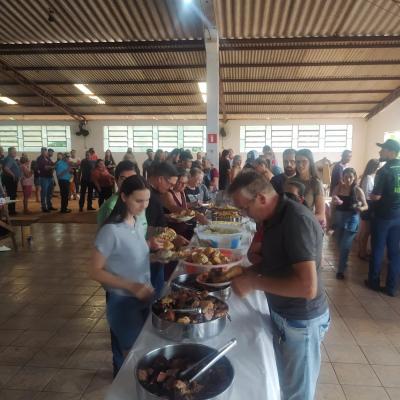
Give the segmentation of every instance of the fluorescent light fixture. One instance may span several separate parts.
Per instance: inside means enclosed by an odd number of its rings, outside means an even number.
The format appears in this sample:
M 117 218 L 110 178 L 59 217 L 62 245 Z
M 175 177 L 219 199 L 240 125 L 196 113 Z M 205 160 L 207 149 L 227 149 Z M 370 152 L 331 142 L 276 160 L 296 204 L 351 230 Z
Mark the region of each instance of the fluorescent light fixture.
M 83 93 L 87 95 L 93 95 L 94 93 L 84 84 L 75 84 L 73 85 L 77 88 Z
M 202 98 L 204 103 L 207 103 L 207 94 L 201 94 Z
M 188 5 L 192 3 L 192 0 L 183 0 L 183 3 L 186 5 Z
M 89 96 L 89 98 L 97 102 L 97 104 L 105 104 L 105 101 L 99 97 L 94 95 L 93 96 Z
M 200 91 L 202 94 L 206 94 L 207 92 L 207 82 L 198 82 L 198 86 Z
M 14 105 L 18 104 L 18 103 L 10 98 L 2 96 L 0 96 L 0 101 L 1 101 L 9 105 Z

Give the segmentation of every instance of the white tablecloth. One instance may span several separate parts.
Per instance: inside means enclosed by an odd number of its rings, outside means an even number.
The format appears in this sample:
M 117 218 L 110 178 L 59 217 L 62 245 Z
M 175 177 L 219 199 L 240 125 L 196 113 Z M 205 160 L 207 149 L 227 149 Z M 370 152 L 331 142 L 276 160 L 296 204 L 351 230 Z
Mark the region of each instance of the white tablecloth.
M 235 377 L 231 393 L 230 400 L 280 400 L 279 385 L 272 339 L 272 330 L 267 301 L 263 293 L 257 291 L 244 299 L 239 299 L 234 293 L 228 301 L 231 319 L 222 333 L 218 336 L 200 343 L 216 348 L 223 345 L 232 338 L 237 337 L 238 345 L 228 353 L 228 357 L 231 361 L 235 370 Z M 148 351 L 173 343 L 158 336 L 152 328 L 151 316 L 147 321 L 140 335 L 125 361 L 106 396 L 106 400 L 132 400 L 137 399 L 136 390 L 136 379 L 134 373 L 136 363 Z M 184 267 L 180 265 L 173 275 L 184 273 Z M 247 246 L 243 243 L 243 251 Z

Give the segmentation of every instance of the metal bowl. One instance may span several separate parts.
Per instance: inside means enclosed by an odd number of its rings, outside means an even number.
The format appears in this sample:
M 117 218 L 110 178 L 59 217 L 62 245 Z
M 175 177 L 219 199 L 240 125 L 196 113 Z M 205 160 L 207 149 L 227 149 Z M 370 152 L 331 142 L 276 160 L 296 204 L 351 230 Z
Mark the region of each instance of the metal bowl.
M 199 291 L 206 290 L 212 295 L 220 299 L 225 302 L 228 300 L 231 294 L 231 286 L 227 285 L 223 287 L 213 287 L 206 285 L 199 284 L 196 280 L 197 274 L 182 274 L 175 278 L 171 283 L 171 290 L 178 290 L 182 288 L 186 288 L 192 290 Z
M 163 356 L 170 360 L 173 357 L 187 357 L 189 353 L 194 363 L 198 361 L 202 358 L 213 352 L 213 348 L 200 344 L 189 343 L 185 344 L 168 345 L 164 347 L 153 350 L 144 355 L 138 362 L 135 369 L 135 375 L 137 383 L 137 395 L 138 400 L 154 400 L 167 399 L 167 397 L 161 397 L 156 394 L 152 393 L 144 387 L 138 378 L 138 370 L 151 367 L 156 357 Z M 217 398 L 220 400 L 225 400 L 229 399 L 232 390 L 232 386 L 234 378 L 234 369 L 228 358 L 224 356 L 214 365 L 217 367 L 222 367 L 226 372 L 226 380 L 212 393 L 201 393 L 197 394 L 192 398 L 195 400 L 209 400 Z
M 209 321 L 193 324 L 195 323 L 186 324 L 169 321 L 161 318 L 154 311 L 154 304 L 152 307 L 152 325 L 158 334 L 163 337 L 176 342 L 180 342 L 186 339 L 191 340 L 202 341 L 217 336 L 222 332 L 226 325 L 228 317 L 228 313 L 224 316 Z M 217 299 L 224 303 L 229 310 L 228 305 L 219 298 Z

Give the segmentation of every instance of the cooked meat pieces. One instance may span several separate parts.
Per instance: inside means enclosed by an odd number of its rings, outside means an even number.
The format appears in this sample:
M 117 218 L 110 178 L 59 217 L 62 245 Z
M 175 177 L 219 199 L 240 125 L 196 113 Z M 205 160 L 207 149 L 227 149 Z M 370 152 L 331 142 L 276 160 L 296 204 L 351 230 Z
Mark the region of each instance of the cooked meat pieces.
M 179 373 L 181 372 L 198 360 L 193 360 L 188 358 L 178 357 L 174 357 L 168 360 L 162 356 L 157 358 L 150 363 L 148 368 L 143 367 L 138 370 L 138 379 L 145 388 L 152 393 L 160 397 L 177 400 L 196 400 L 200 397 L 206 398 L 208 393 L 216 393 L 221 386 L 227 384 L 228 377 L 224 369 L 217 365 L 210 368 L 201 379 L 201 383 L 195 381 L 191 383 L 185 380 L 179 379 Z
M 186 325 L 191 323 L 191 319 L 187 316 L 183 316 L 185 317 L 178 318 L 176 322 L 179 323 L 185 324 Z
M 171 293 L 153 304 L 153 312 L 161 318 L 168 321 L 184 324 L 195 324 L 209 321 L 216 318 L 215 314 L 217 310 L 220 310 L 218 318 L 223 317 L 228 311 L 226 304 L 215 297 L 209 295 L 209 292 L 205 291 L 201 291 L 195 292 L 190 290 L 182 289 Z M 189 308 L 197 308 L 200 307 L 202 311 L 201 313 L 188 313 L 172 310 L 183 310 Z

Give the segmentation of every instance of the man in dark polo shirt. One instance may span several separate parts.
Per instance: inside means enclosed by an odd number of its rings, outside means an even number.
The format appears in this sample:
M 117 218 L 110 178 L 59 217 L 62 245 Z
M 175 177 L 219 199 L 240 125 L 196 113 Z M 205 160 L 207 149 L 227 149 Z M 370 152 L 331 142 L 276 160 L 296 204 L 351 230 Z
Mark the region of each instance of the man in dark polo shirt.
M 236 206 L 243 210 L 258 223 L 264 226 L 262 249 L 262 261 L 232 283 L 233 290 L 242 297 L 255 290 L 264 291 L 268 299 L 274 331 L 274 346 L 281 389 L 284 400 L 313 400 L 321 362 L 320 345 L 324 335 L 328 328 L 330 319 L 328 306 L 320 274 L 323 237 L 322 230 L 314 215 L 303 205 L 288 199 L 285 195 L 278 195 L 271 184 L 262 176 L 254 171 L 240 173 L 230 186 L 229 191 Z
M 284 169 L 284 173 L 272 176 L 271 183 L 277 193 L 282 194 L 284 191 L 284 185 L 287 179 L 292 178 L 296 176 L 296 159 L 295 161 L 296 154 L 296 150 L 292 149 L 285 149 L 282 155 Z
M 379 153 L 381 162 L 387 162 L 384 166 L 377 171 L 373 190 L 370 197 L 372 201 L 371 238 L 371 254 L 368 278 L 365 285 L 374 290 L 378 290 L 382 289 L 387 295 L 394 296 L 396 291 L 400 272 L 400 160 L 397 158 L 400 151 L 400 145 L 396 140 L 388 139 L 384 144 L 377 144 L 381 149 Z M 380 278 L 381 266 L 384 255 L 385 246 L 387 246 L 387 254 L 389 262 L 385 288 L 380 288 Z
M 150 188 L 150 197 L 149 204 L 146 210 L 146 216 L 150 236 L 154 234 L 154 228 L 167 226 L 167 221 L 165 217 L 164 209 L 161 197 L 164 194 L 174 187 L 178 179 L 178 172 L 175 166 L 168 162 L 163 162 L 159 163 L 153 163 L 148 172 Z M 159 263 L 151 263 L 151 280 L 156 293 L 159 294 L 164 283 L 164 271 L 163 266 Z M 179 235 L 175 242 L 178 245 L 182 245 L 189 244 L 187 240 Z

